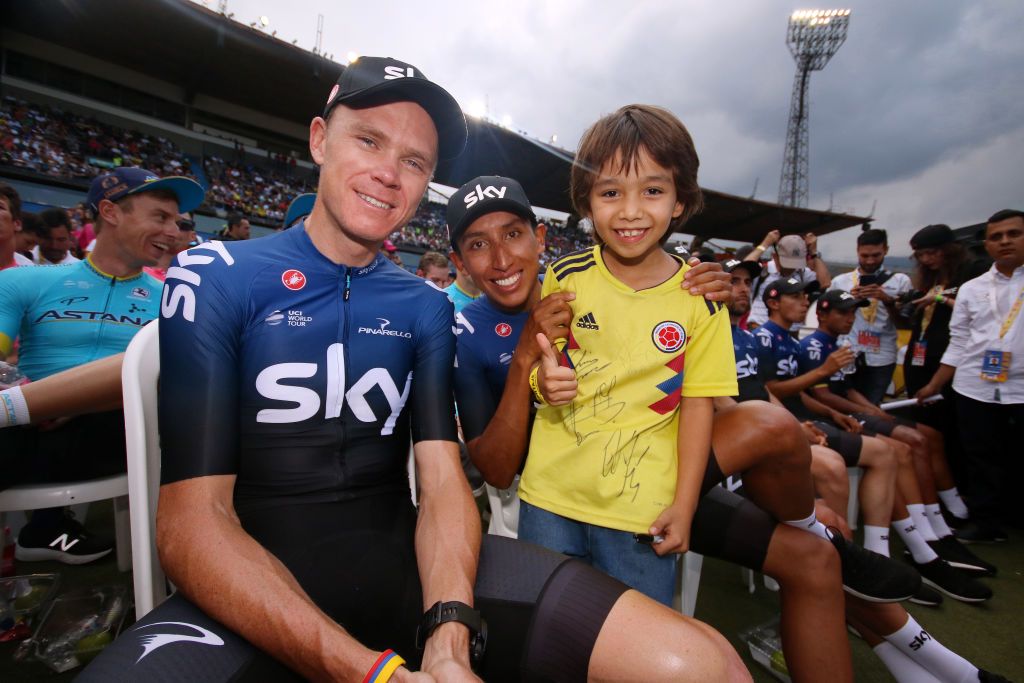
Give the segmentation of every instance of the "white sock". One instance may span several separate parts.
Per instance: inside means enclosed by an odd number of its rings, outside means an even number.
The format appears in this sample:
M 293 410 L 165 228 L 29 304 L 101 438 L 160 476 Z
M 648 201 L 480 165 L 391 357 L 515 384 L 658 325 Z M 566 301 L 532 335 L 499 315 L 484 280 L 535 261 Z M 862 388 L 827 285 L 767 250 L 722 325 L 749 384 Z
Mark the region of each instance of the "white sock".
M 952 535 L 952 531 L 948 526 L 942 514 L 938 503 L 925 504 L 925 511 L 933 531 L 939 539 Z
M 11 426 L 28 424 L 30 421 L 29 410 L 26 402 L 24 398 L 21 386 L 16 386 L 6 389 L 0 391 L 0 428 Z
M 924 564 L 935 560 L 938 556 L 930 546 L 928 546 L 923 537 L 917 531 L 911 518 L 909 517 L 902 520 L 892 520 L 892 527 L 895 528 L 901 539 L 911 553 L 915 562 L 920 564 Z
M 784 524 L 807 531 L 816 535 L 827 541 L 832 541 L 825 526 L 817 520 L 815 511 L 813 511 L 808 517 L 798 520 L 785 521 Z
M 945 490 L 939 490 L 938 493 L 940 499 L 950 513 L 960 519 L 966 520 L 969 516 L 969 512 L 956 487 Z
M 927 516 L 923 503 L 913 503 L 906 506 L 915 526 L 925 541 L 937 541 L 938 537 L 933 530 Z
M 908 615 L 908 622 L 895 633 L 885 636 L 885 640 L 894 645 L 898 650 L 939 679 L 951 683 L 970 683 L 978 681 L 978 669 L 964 658 L 947 648 L 931 636 L 913 617 Z
M 886 527 L 864 525 L 864 538 L 863 547 L 866 549 L 888 557 L 890 556 L 889 547 L 889 529 Z
M 943 683 L 912 659 L 906 656 L 892 644 L 884 640 L 872 649 L 880 659 L 898 683 Z

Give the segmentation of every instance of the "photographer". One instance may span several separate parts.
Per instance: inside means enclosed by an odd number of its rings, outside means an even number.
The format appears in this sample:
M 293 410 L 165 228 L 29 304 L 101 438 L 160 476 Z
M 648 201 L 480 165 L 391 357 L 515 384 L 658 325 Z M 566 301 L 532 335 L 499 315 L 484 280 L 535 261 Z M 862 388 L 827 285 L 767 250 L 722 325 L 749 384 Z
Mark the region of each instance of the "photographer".
M 857 372 L 852 375 L 855 389 L 876 405 L 881 402 L 896 367 L 897 337 L 895 322 L 898 301 L 913 290 L 910 279 L 906 274 L 889 272 L 883 268 L 884 259 L 888 252 L 887 235 L 884 230 L 870 229 L 859 234 L 857 241 L 858 269 L 839 275 L 833 280 L 830 288 L 850 292 L 855 297 L 871 301 L 867 307 L 857 309 L 853 327 L 849 335 L 858 359 Z

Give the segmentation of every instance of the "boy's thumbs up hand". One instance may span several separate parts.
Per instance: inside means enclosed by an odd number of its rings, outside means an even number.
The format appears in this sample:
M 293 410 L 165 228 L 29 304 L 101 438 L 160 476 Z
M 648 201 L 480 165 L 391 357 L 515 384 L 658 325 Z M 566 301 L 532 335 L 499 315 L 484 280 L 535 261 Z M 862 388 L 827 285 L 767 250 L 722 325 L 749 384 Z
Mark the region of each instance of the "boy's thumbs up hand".
M 553 406 L 559 406 L 568 404 L 575 398 L 577 391 L 577 380 L 573 369 L 559 365 L 557 352 L 544 333 L 538 333 L 536 337 L 538 346 L 541 350 L 541 355 L 538 376 L 538 386 L 546 403 Z

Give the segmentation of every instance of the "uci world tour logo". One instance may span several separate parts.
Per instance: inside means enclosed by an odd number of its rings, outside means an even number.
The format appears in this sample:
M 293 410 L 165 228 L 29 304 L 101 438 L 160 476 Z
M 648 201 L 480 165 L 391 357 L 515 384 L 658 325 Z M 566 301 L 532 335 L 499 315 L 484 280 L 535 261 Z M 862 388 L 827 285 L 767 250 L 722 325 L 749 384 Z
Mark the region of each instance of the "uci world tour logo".
M 652 340 L 655 346 L 661 351 L 667 353 L 673 353 L 679 350 L 684 344 L 686 340 L 686 333 L 681 325 L 673 321 L 665 321 L 656 325 L 652 332 Z

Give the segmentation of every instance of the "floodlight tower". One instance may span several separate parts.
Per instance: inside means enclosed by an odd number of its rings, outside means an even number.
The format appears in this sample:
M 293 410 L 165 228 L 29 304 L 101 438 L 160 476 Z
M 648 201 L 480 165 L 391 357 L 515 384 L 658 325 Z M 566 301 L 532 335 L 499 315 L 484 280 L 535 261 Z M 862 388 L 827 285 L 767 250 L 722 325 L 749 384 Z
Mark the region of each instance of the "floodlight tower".
M 808 108 L 807 95 L 810 72 L 822 70 L 846 39 L 850 13 L 850 9 L 833 9 L 829 10 L 802 10 L 794 12 L 789 18 L 786 42 L 797 64 L 797 70 L 793 86 L 783 165 L 780 177 L 779 204 L 802 207 L 807 205 L 809 182 L 808 159 Z

